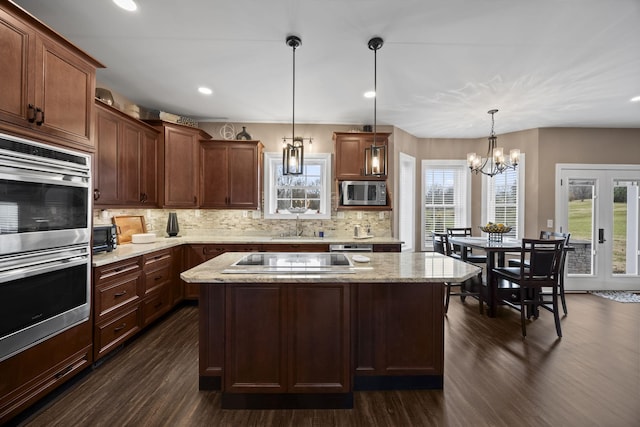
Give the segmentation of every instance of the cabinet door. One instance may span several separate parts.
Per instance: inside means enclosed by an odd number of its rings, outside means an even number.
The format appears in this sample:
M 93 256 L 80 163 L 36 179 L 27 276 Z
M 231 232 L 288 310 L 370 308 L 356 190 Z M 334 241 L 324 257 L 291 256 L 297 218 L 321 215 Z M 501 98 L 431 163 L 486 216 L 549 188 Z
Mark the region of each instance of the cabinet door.
M 197 196 L 198 192 L 198 130 L 191 130 L 165 125 L 164 144 L 165 171 L 164 184 L 164 207 L 191 208 L 198 206 Z
M 141 157 L 142 137 L 142 133 L 139 128 L 123 121 L 121 123 L 121 133 L 119 143 L 119 158 L 118 171 L 120 190 L 121 202 L 130 205 L 136 205 L 141 203 L 141 165 L 140 161 Z
M 2 52 L 2 65 L 0 69 L 0 120 L 7 122 L 24 126 L 28 123 L 28 117 L 34 118 L 35 110 L 29 108 L 29 104 L 34 102 L 33 65 L 35 50 L 35 31 L 20 21 L 0 10 L 0 52 Z
M 149 207 L 153 207 L 157 206 L 158 202 L 157 190 L 158 186 L 157 182 L 158 178 L 158 151 L 157 147 L 158 141 L 158 133 L 150 131 L 145 131 L 142 133 L 141 156 L 140 162 L 141 168 L 140 174 L 141 178 L 140 199 L 143 206 Z
M 343 136 L 338 138 L 335 145 L 336 167 L 336 178 L 340 180 L 345 180 L 362 179 L 364 174 L 364 150 L 365 144 L 363 140 L 360 136 L 355 135 L 353 136 Z
M 229 147 L 226 143 L 212 142 L 201 142 L 200 192 L 201 196 L 200 203 L 200 207 L 213 208 L 227 208 L 229 204 Z
M 251 209 L 255 209 L 258 207 L 259 191 L 258 185 L 259 181 L 258 175 L 259 171 L 258 160 L 258 150 L 257 145 L 239 144 L 231 144 L 229 148 L 229 161 L 228 165 L 229 174 L 228 199 L 228 204 L 230 208 Z
M 98 107 L 96 115 L 96 131 L 97 149 L 94 163 L 95 167 L 94 174 L 94 199 L 96 205 L 106 205 L 117 204 L 120 202 L 119 193 L 119 178 L 118 174 L 119 164 L 119 119 Z
M 286 286 L 253 284 L 245 285 L 236 284 L 225 286 L 225 354 L 224 391 L 234 393 L 282 393 L 287 391 L 286 315 Z
M 44 37 L 39 36 L 37 46 L 35 76 L 35 105 L 42 109 L 42 116 L 36 116 L 36 122 L 46 132 L 76 143 L 92 147 L 91 128 L 95 90 L 95 69 L 91 66 L 56 43 Z
M 289 323 L 288 349 L 289 365 L 287 392 L 302 393 L 344 393 L 349 391 L 351 387 L 350 360 L 350 328 L 349 285 L 341 284 L 301 284 L 290 286 L 288 314 L 287 319 Z

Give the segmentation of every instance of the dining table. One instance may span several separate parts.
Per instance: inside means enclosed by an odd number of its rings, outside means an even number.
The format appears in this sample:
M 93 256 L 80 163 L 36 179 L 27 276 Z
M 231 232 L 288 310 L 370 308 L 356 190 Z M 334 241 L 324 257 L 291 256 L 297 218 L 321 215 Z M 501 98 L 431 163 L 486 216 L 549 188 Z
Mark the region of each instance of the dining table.
M 488 306 L 487 313 L 488 317 L 495 317 L 499 303 L 498 292 L 498 285 L 492 280 L 493 268 L 505 266 L 506 253 L 520 253 L 522 245 L 522 240 L 504 237 L 498 241 L 489 240 L 488 237 L 452 236 L 448 239 L 450 244 L 461 246 L 461 260 L 467 262 L 467 257 L 471 249 L 478 249 L 486 252 L 486 282 L 487 294 L 485 300 Z

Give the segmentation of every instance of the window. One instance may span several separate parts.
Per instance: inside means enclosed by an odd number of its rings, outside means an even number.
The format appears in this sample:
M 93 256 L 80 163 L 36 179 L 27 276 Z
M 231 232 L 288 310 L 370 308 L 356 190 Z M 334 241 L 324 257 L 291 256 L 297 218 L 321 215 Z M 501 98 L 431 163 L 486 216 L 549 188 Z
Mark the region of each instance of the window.
M 422 233 L 423 237 L 422 250 L 432 249 L 432 236 L 434 232 L 444 232 L 449 227 L 461 227 L 468 226 L 470 219 L 470 177 L 465 160 L 422 160 L 423 199 L 422 222 L 423 228 Z
M 510 169 L 493 177 L 483 176 L 483 205 L 482 216 L 484 225 L 488 222 L 501 223 L 512 227 L 512 229 L 506 236 L 519 239 L 523 236 L 524 230 L 524 185 L 525 155 L 521 154 L 520 162 L 515 170 Z
M 300 175 L 282 175 L 282 153 L 265 153 L 264 206 L 264 217 L 272 219 L 287 219 L 300 214 L 300 218 L 321 219 L 331 219 L 331 187 L 330 183 L 331 173 L 331 154 L 306 154 L 304 158 L 304 173 Z

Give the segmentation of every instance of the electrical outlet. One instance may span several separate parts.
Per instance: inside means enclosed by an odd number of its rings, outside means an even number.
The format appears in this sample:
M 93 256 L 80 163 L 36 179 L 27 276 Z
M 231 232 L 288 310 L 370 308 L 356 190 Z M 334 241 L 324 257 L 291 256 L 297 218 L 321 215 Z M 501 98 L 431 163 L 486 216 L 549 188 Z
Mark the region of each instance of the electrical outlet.
M 380 220 L 384 220 L 385 218 L 385 212 L 379 212 L 379 218 Z
M 259 210 L 255 210 L 253 211 L 252 212 L 252 218 L 255 219 L 261 219 L 261 212 Z
M 248 211 L 244 210 L 242 213 L 242 217 L 245 218 L 249 217 L 248 216 Z
M 196 209 L 194 212 L 195 217 L 198 218 L 201 216 L 201 213 L 199 209 Z
M 364 217 L 363 216 L 362 212 L 357 212 L 356 216 L 358 220 L 360 220 Z
M 340 211 L 339 213 L 338 211 L 336 215 L 337 219 L 344 219 L 345 215 L 344 212 Z
M 548 219 L 547 222 L 547 227 L 549 228 L 553 228 L 553 219 Z

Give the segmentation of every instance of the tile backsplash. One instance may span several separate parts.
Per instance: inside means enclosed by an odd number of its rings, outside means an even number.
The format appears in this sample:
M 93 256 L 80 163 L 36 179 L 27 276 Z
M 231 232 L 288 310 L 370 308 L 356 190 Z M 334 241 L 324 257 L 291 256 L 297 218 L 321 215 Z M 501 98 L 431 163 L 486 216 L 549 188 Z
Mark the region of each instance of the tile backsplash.
M 172 210 L 160 209 L 93 209 L 94 225 L 111 224 L 113 216 L 128 215 L 139 215 L 144 216 L 147 231 L 160 236 L 166 235 L 166 228 L 169 212 L 176 212 L 180 230 L 180 235 L 189 235 L 202 234 L 213 235 L 222 233 L 233 236 L 287 236 L 295 234 L 295 219 L 290 220 L 274 219 L 264 219 L 261 211 L 247 210 L 176 209 Z M 380 219 L 380 212 L 364 211 L 339 211 L 339 215 L 334 211 L 331 219 L 323 220 L 300 219 L 303 236 L 312 236 L 323 230 L 325 237 L 341 237 L 353 235 L 354 226 L 358 224 L 364 227 L 369 226 L 373 235 L 379 237 L 391 237 L 391 225 L 390 212 L 384 211 L 384 218 Z

